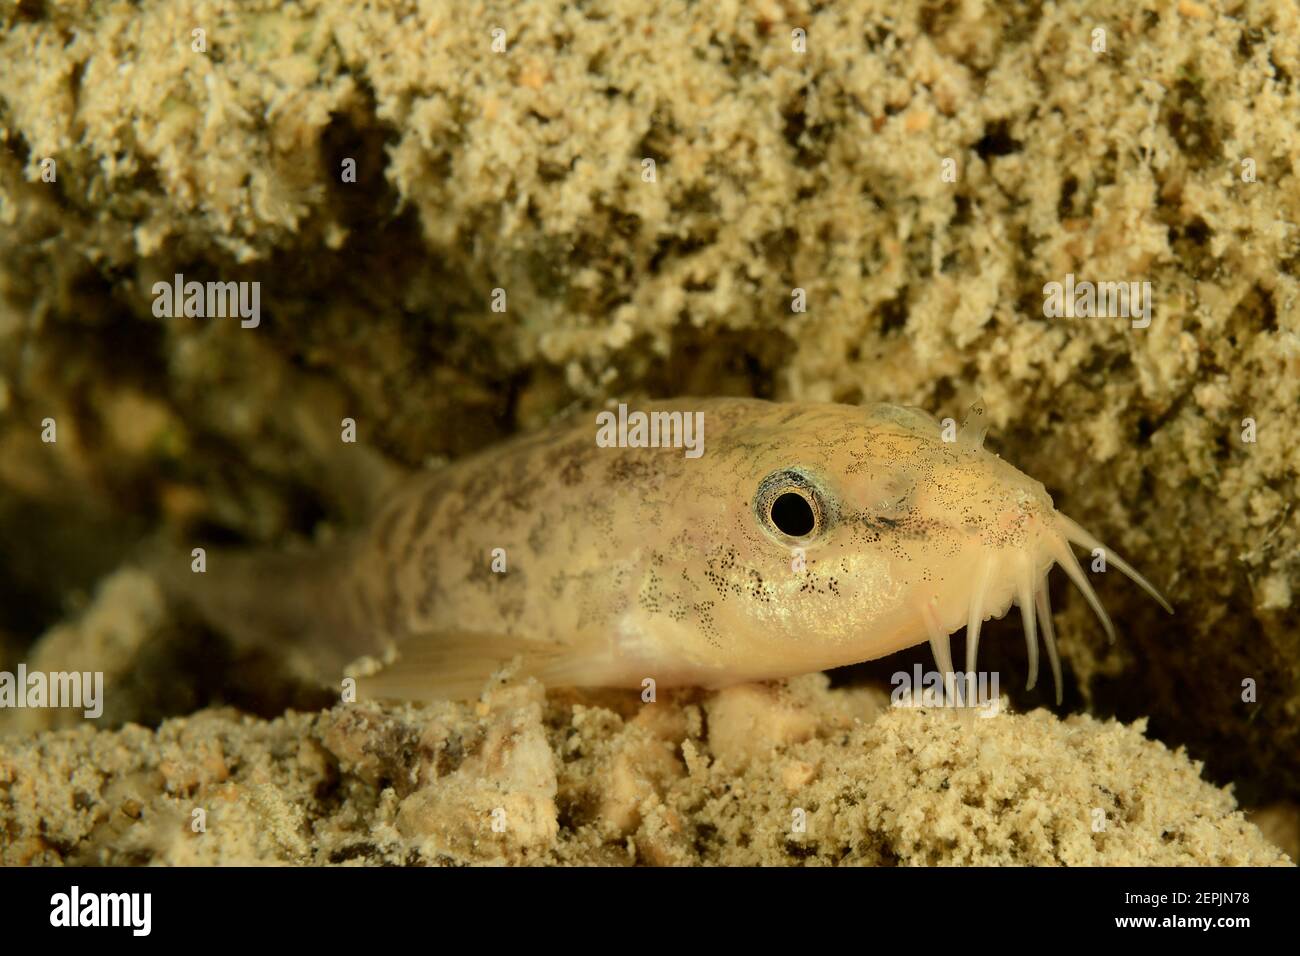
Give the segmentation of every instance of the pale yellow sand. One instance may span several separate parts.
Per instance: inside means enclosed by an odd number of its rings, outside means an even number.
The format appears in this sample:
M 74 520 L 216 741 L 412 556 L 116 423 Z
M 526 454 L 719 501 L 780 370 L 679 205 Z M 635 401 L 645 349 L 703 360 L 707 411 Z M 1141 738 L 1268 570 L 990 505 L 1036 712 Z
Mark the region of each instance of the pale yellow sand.
M 387 863 L 802 864 L 1265 865 L 1289 862 L 1237 809 L 1231 796 L 1198 778 L 1198 766 L 1131 727 L 1075 716 L 1064 722 L 1043 711 L 962 722 L 946 712 L 893 709 L 877 716 L 882 696 L 870 691 L 829 691 L 819 675 L 779 688 L 758 685 L 643 704 L 631 694 L 578 704 L 570 694 L 545 699 L 536 685 L 496 692 L 483 704 L 380 709 L 357 705 L 265 722 L 215 710 L 166 722 L 156 735 L 137 727 L 99 734 L 84 728 L 0 743 L 0 862 L 7 863 Z

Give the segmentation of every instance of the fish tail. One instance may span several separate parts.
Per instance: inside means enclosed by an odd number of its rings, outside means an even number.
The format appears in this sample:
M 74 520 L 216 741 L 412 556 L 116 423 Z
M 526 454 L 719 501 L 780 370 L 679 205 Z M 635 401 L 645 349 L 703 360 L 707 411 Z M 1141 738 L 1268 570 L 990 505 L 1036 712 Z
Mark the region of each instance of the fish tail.
M 238 648 L 269 648 L 285 658 L 295 672 L 323 683 L 336 681 L 346 663 L 374 650 L 369 644 L 367 628 L 361 627 L 350 582 L 351 544 L 341 544 L 299 552 L 267 549 L 194 548 L 190 550 L 154 543 L 147 548 L 141 563 L 150 572 L 172 604 L 197 614 L 210 628 L 228 638 Z

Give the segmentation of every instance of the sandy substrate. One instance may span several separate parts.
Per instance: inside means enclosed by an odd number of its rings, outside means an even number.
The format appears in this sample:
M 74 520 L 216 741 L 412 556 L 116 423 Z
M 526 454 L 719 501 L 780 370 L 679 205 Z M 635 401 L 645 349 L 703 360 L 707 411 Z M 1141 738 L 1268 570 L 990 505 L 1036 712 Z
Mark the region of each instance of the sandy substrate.
M 483 3 L 147 1 L 124 5 L 0 2 L 0 613 L 0 664 L 104 670 L 112 691 L 97 733 L 69 714 L 0 713 L 0 827 L 8 859 L 530 860 L 1264 862 L 1275 852 L 1233 812 L 1229 785 L 1294 855 L 1300 783 L 1300 290 L 1300 15 L 1288 0 L 1228 6 L 1191 0 L 1049 4 L 743 3 Z M 1081 599 L 1055 601 L 1067 676 L 1066 721 L 1031 709 L 1045 699 L 1007 687 L 1015 714 L 965 728 L 932 714 L 896 713 L 834 729 L 872 695 L 796 685 L 799 731 L 735 772 L 711 715 L 734 695 L 584 709 L 521 689 L 487 707 L 378 714 L 364 707 L 267 719 L 320 701 L 172 614 L 127 567 L 146 536 L 277 544 L 334 532 L 359 518 L 359 489 L 327 465 L 303 425 L 355 418 L 365 443 L 411 468 L 463 454 L 578 406 L 680 393 L 900 402 L 958 418 L 980 396 L 992 417 L 991 445 L 1165 590 L 1178 612 L 1170 619 L 1114 574 L 1098 586 L 1123 635 L 1107 646 Z M 262 324 L 156 318 L 152 284 L 175 275 L 262 282 Z M 1152 282 L 1153 324 L 1044 317 L 1042 286 L 1067 276 Z M 1018 642 L 987 641 L 987 667 L 1024 674 Z M 505 833 L 482 832 L 485 810 L 506 806 Z M 808 835 L 791 842 L 793 808 L 807 809 Z M 209 812 L 206 835 L 186 829 L 200 801 Z M 58 421 L 58 443 L 41 441 L 44 419 Z M 493 27 L 506 29 L 507 51 L 491 52 Z M 791 313 L 792 289 L 805 290 L 808 311 Z
M 1143 729 L 1076 715 L 1063 722 L 1045 711 L 964 721 L 943 710 L 880 709 L 880 693 L 829 690 L 816 674 L 782 687 L 753 686 L 644 704 L 636 696 L 582 702 L 526 685 L 489 693 L 479 704 L 384 708 L 355 705 L 265 722 L 218 709 L 167 721 L 156 733 L 134 726 L 113 733 L 81 728 L 0 746 L 0 863 L 337 864 L 583 863 L 588 864 L 799 864 L 1269 865 L 1290 862 L 1236 808 L 1231 796 L 1201 780 L 1194 762 L 1143 736 Z

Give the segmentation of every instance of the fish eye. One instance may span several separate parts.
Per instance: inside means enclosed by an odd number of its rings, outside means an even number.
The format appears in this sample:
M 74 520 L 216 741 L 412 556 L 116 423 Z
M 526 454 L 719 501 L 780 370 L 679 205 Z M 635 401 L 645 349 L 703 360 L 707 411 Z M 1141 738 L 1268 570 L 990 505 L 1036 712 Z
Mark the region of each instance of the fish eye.
M 804 495 L 792 490 L 780 494 L 772 503 L 769 514 L 773 525 L 781 532 L 792 537 L 804 537 L 811 533 L 816 525 L 816 517 L 811 503 Z
M 758 518 L 769 530 L 786 539 L 807 539 L 819 533 L 826 523 L 826 509 L 823 496 L 813 481 L 801 472 L 787 469 L 770 474 L 760 484 L 755 503 Z

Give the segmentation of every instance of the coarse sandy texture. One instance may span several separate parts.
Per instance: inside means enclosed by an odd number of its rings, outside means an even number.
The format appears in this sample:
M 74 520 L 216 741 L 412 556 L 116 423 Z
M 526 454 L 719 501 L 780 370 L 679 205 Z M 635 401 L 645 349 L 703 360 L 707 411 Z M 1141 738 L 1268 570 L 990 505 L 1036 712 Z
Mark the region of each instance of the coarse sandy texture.
M 0 746 L 0 863 L 335 864 L 593 863 L 598 864 L 1154 864 L 1275 865 L 1290 861 L 1239 813 L 1231 796 L 1198 778 L 1198 766 L 1130 727 L 1076 715 L 1063 722 L 1046 711 L 961 720 L 948 712 L 881 708 L 883 694 L 867 689 L 831 691 L 820 674 L 779 687 L 751 685 L 642 703 L 638 695 L 545 695 L 536 683 L 492 690 L 477 704 L 437 704 L 427 708 L 345 705 L 314 715 L 292 712 L 270 723 L 215 710 L 166 721 L 156 734 L 134 725 L 112 733 L 83 727 Z
M 15 3 L 0 2 L 0 629 L 0 666 L 28 652 L 83 668 L 82 646 L 52 632 L 152 529 L 274 543 L 353 517 L 356 490 L 322 462 L 303 415 L 325 430 L 348 414 L 366 441 L 409 466 L 464 453 L 576 403 L 686 393 L 906 402 L 954 416 L 982 395 L 993 419 L 991 443 L 1166 590 L 1179 612 L 1169 620 L 1126 583 L 1100 587 L 1124 637 L 1107 648 L 1081 600 L 1056 601 L 1073 708 L 1149 721 L 1153 735 L 1204 760 L 1215 783 L 1235 781 L 1253 805 L 1300 797 L 1300 443 L 1293 432 L 1300 399 L 1300 90 L 1300 21 L 1293 3 L 832 4 L 515 3 L 271 2 Z M 150 721 L 226 700 L 270 717 L 295 698 L 281 687 L 240 685 L 249 669 L 222 660 L 208 636 L 150 615 L 140 586 L 118 581 L 102 651 L 153 662 L 158 675 L 118 695 L 112 720 Z M 151 284 L 174 275 L 262 282 L 263 325 L 153 317 Z M 1117 319 L 1043 319 L 1042 286 L 1071 272 L 1082 278 L 1151 281 L 1156 315 L 1145 331 Z M 148 733 L 125 729 L 116 737 L 41 737 L 15 747 L 127 747 L 122 763 L 157 761 Z M 307 734 L 307 717 L 261 726 L 211 712 L 194 721 L 216 733 Z M 1023 674 L 1023 653 L 988 640 L 988 665 Z M 1102 727 L 1083 717 L 1059 726 L 1041 715 L 1009 719 L 1006 726 Z M 921 859 L 902 829 L 889 844 L 900 858 Z M 57 420 L 58 443 L 40 442 L 43 418 Z M 792 289 L 806 290 L 808 312 L 790 313 Z M 1240 440 L 1244 417 L 1258 422 L 1258 442 Z M 507 52 L 491 52 L 493 27 L 506 29 Z M 357 160 L 357 183 L 339 181 L 346 158 Z M 957 160 L 957 183 L 940 178 L 943 158 Z M 490 311 L 495 288 L 507 291 L 508 312 Z M 807 53 L 792 50 L 792 29 L 807 31 Z M 57 182 L 40 180 L 44 158 L 56 160 Z M 1090 49 L 1096 26 L 1106 29 L 1106 53 Z M 960 746 L 924 722 L 937 748 Z M 1242 181 L 1244 158 L 1254 159 L 1258 182 Z M 206 52 L 191 50 L 193 29 L 205 29 Z M 1257 700 L 1243 702 L 1242 681 L 1257 682 Z

